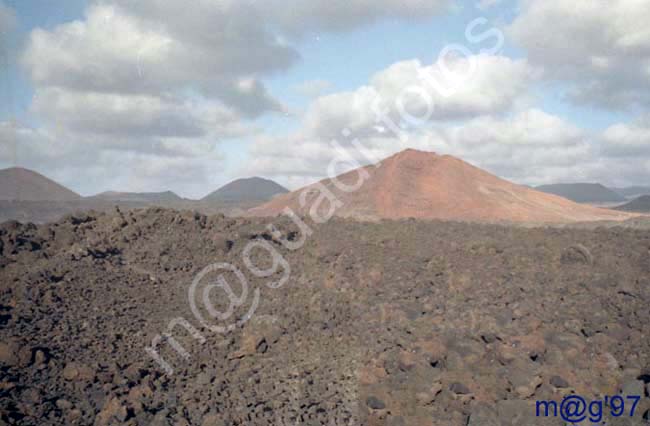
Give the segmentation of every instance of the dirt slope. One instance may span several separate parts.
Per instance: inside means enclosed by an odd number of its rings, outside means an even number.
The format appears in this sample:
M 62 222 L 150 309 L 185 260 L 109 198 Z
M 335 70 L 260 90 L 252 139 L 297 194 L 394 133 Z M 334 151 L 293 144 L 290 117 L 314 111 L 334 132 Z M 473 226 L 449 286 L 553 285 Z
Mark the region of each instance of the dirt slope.
M 69 201 L 81 199 L 80 195 L 42 175 L 33 171 L 22 168 L 17 167 L 0 170 L 0 200 L 41 201 Z
M 557 196 L 544 193 L 506 181 L 454 157 L 408 149 L 386 159 L 377 165 L 369 166 L 340 175 L 335 179 L 352 188 L 358 180 L 362 169 L 370 176 L 357 191 L 345 192 L 338 188 L 333 180 L 328 179 L 321 181 L 342 203 L 335 213 L 339 216 L 365 219 L 388 218 L 413 218 L 497 222 L 566 222 L 600 220 L 621 220 L 631 217 L 626 214 L 578 204 Z M 301 214 L 307 214 L 318 194 L 317 183 L 300 190 L 278 197 L 267 203 L 249 211 L 252 216 L 273 216 L 281 213 L 286 206 Z M 300 193 L 305 190 L 314 192 L 302 206 L 300 200 Z

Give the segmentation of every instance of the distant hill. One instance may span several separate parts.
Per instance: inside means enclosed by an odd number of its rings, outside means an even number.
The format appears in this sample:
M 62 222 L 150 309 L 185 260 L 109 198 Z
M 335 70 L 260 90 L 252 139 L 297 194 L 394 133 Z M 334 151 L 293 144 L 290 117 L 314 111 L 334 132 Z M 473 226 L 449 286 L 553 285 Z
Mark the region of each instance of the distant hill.
M 217 203 L 237 203 L 260 202 L 271 200 L 275 196 L 280 194 L 289 193 L 287 189 L 271 180 L 257 177 L 238 179 L 229 183 L 208 195 L 201 200 L 202 202 Z
M 146 192 L 140 193 L 107 191 L 88 198 L 106 201 L 134 202 L 153 203 L 171 203 L 183 201 L 183 199 L 172 191 L 158 192 Z
M 629 212 L 644 213 L 650 213 L 650 195 L 643 195 L 623 205 L 613 208 L 617 210 Z
M 551 194 L 560 196 L 579 203 L 599 203 L 622 202 L 627 201 L 622 195 L 598 183 L 576 183 L 564 184 L 559 184 L 543 185 L 535 188 L 536 190 Z
M 330 215 L 331 203 L 318 201 L 324 186 L 339 200 L 334 213 L 339 216 L 368 220 L 410 218 L 489 222 L 555 222 L 559 223 L 601 220 L 622 220 L 631 217 L 627 214 L 575 203 L 567 199 L 511 183 L 452 156 L 408 149 L 383 160 L 377 165 L 372 165 L 348 172 L 333 179 L 327 179 L 293 192 L 277 196 L 272 200 L 246 212 L 252 216 L 275 216 L 283 213 L 287 207 L 299 215 Z M 368 178 L 357 191 L 348 191 L 341 186 L 355 187 L 363 174 Z
M 633 187 L 613 188 L 611 189 L 625 197 L 630 198 L 634 198 L 643 195 L 650 195 L 650 187 L 636 186 L 631 186 Z
M 0 170 L 0 200 L 11 201 L 73 201 L 81 199 L 80 195 L 44 176 L 34 171 L 18 167 Z

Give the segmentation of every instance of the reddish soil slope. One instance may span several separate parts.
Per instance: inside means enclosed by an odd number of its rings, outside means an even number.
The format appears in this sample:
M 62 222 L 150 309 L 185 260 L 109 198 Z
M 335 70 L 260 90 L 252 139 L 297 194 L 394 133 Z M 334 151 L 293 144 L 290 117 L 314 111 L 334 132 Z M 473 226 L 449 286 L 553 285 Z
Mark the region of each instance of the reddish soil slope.
M 563 198 L 511 183 L 454 157 L 409 149 L 385 159 L 381 163 L 345 173 L 334 180 L 327 179 L 294 192 L 279 196 L 269 202 L 248 211 L 253 216 L 273 216 L 281 213 L 287 206 L 300 215 L 307 215 L 319 193 L 317 185 L 325 185 L 341 203 L 335 215 L 362 219 L 399 218 L 445 219 L 450 220 L 495 222 L 565 222 L 603 220 L 622 220 L 632 217 L 627 214 L 578 204 Z M 336 186 L 337 181 L 353 187 L 364 170 L 369 176 L 358 190 L 347 193 Z M 308 191 L 305 202 L 301 203 L 300 193 Z M 323 202 L 323 207 L 328 209 L 328 202 Z

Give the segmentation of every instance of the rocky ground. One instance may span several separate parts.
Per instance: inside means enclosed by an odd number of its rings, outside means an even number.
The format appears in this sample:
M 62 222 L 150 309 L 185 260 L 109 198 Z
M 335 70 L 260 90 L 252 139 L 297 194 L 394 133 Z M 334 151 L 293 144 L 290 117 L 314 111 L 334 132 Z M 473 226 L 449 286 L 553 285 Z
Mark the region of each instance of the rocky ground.
M 272 219 L 229 218 L 151 209 L 147 210 L 70 216 L 54 224 L 34 226 L 10 222 L 0 225 L 0 424 L 38 425 L 63 424 L 96 425 L 514 425 L 563 424 L 559 419 L 535 419 L 534 400 L 557 400 L 571 393 L 594 399 L 617 394 L 643 396 L 634 416 L 609 419 L 607 425 L 645 424 L 650 414 L 650 231 L 617 227 L 590 229 L 528 228 L 406 220 L 371 223 L 337 220 L 315 226 L 302 247 L 290 251 L 266 226 Z M 218 283 L 216 270 L 206 275 L 195 287 L 206 292 L 220 321 L 200 321 L 191 310 L 187 292 L 198 273 L 214 262 L 227 262 L 241 269 L 249 284 L 237 307 L 227 302 L 225 287 L 211 289 L 204 284 Z M 276 274 L 258 279 L 241 256 L 252 241 L 259 241 L 251 253 L 252 265 L 267 270 L 271 264 L 267 246 L 282 254 Z M 173 370 L 171 375 L 145 351 L 156 335 L 174 337 L 161 342 L 159 354 Z M 272 221 L 294 246 L 301 242 L 300 230 L 287 219 Z M 233 294 L 242 294 L 234 273 L 226 273 Z M 210 306 L 198 304 L 202 318 L 209 318 Z M 234 327 L 220 334 L 216 327 Z
M 240 216 L 248 209 L 264 201 L 251 202 L 247 201 L 239 202 L 207 202 L 187 200 L 177 201 L 159 201 L 147 202 L 137 201 L 105 200 L 90 197 L 79 200 L 73 201 L 16 201 L 0 200 L 0 222 L 14 220 L 24 223 L 29 222 L 40 224 L 58 221 L 67 215 L 77 215 L 84 212 L 112 212 L 116 207 L 124 211 L 157 207 L 180 210 L 190 210 L 197 211 L 207 215 L 223 214 L 227 216 Z

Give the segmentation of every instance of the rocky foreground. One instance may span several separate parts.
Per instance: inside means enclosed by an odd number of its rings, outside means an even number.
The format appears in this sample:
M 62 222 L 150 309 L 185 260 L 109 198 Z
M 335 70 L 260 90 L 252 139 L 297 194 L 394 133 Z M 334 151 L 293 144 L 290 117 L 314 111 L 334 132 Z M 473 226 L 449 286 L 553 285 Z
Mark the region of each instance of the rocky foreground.
M 530 425 L 562 424 L 562 420 L 535 418 L 535 400 L 559 400 L 572 392 L 591 399 L 617 394 L 642 396 L 635 415 L 606 420 L 615 425 L 644 424 L 650 415 L 650 231 L 619 228 L 589 230 L 522 228 L 405 220 L 370 224 L 335 219 L 321 226 L 307 222 L 314 234 L 305 237 L 289 219 L 239 219 L 153 209 L 135 212 L 70 216 L 55 224 L 36 226 L 11 222 L 0 225 L 0 424 L 38 425 L 61 424 L 100 425 Z M 215 269 L 198 280 L 197 295 L 207 295 L 212 304 L 197 296 L 198 316 L 193 311 L 187 293 L 200 271 L 214 263 L 230 263 L 242 271 L 249 285 L 237 284 L 236 273 L 224 273 L 233 296 L 229 299 Z M 269 248 L 279 253 L 274 274 L 260 278 L 272 265 Z M 268 230 L 271 220 L 286 239 Z M 159 335 L 157 352 L 145 351 Z M 248 265 L 243 259 L 248 246 L 251 254 Z

